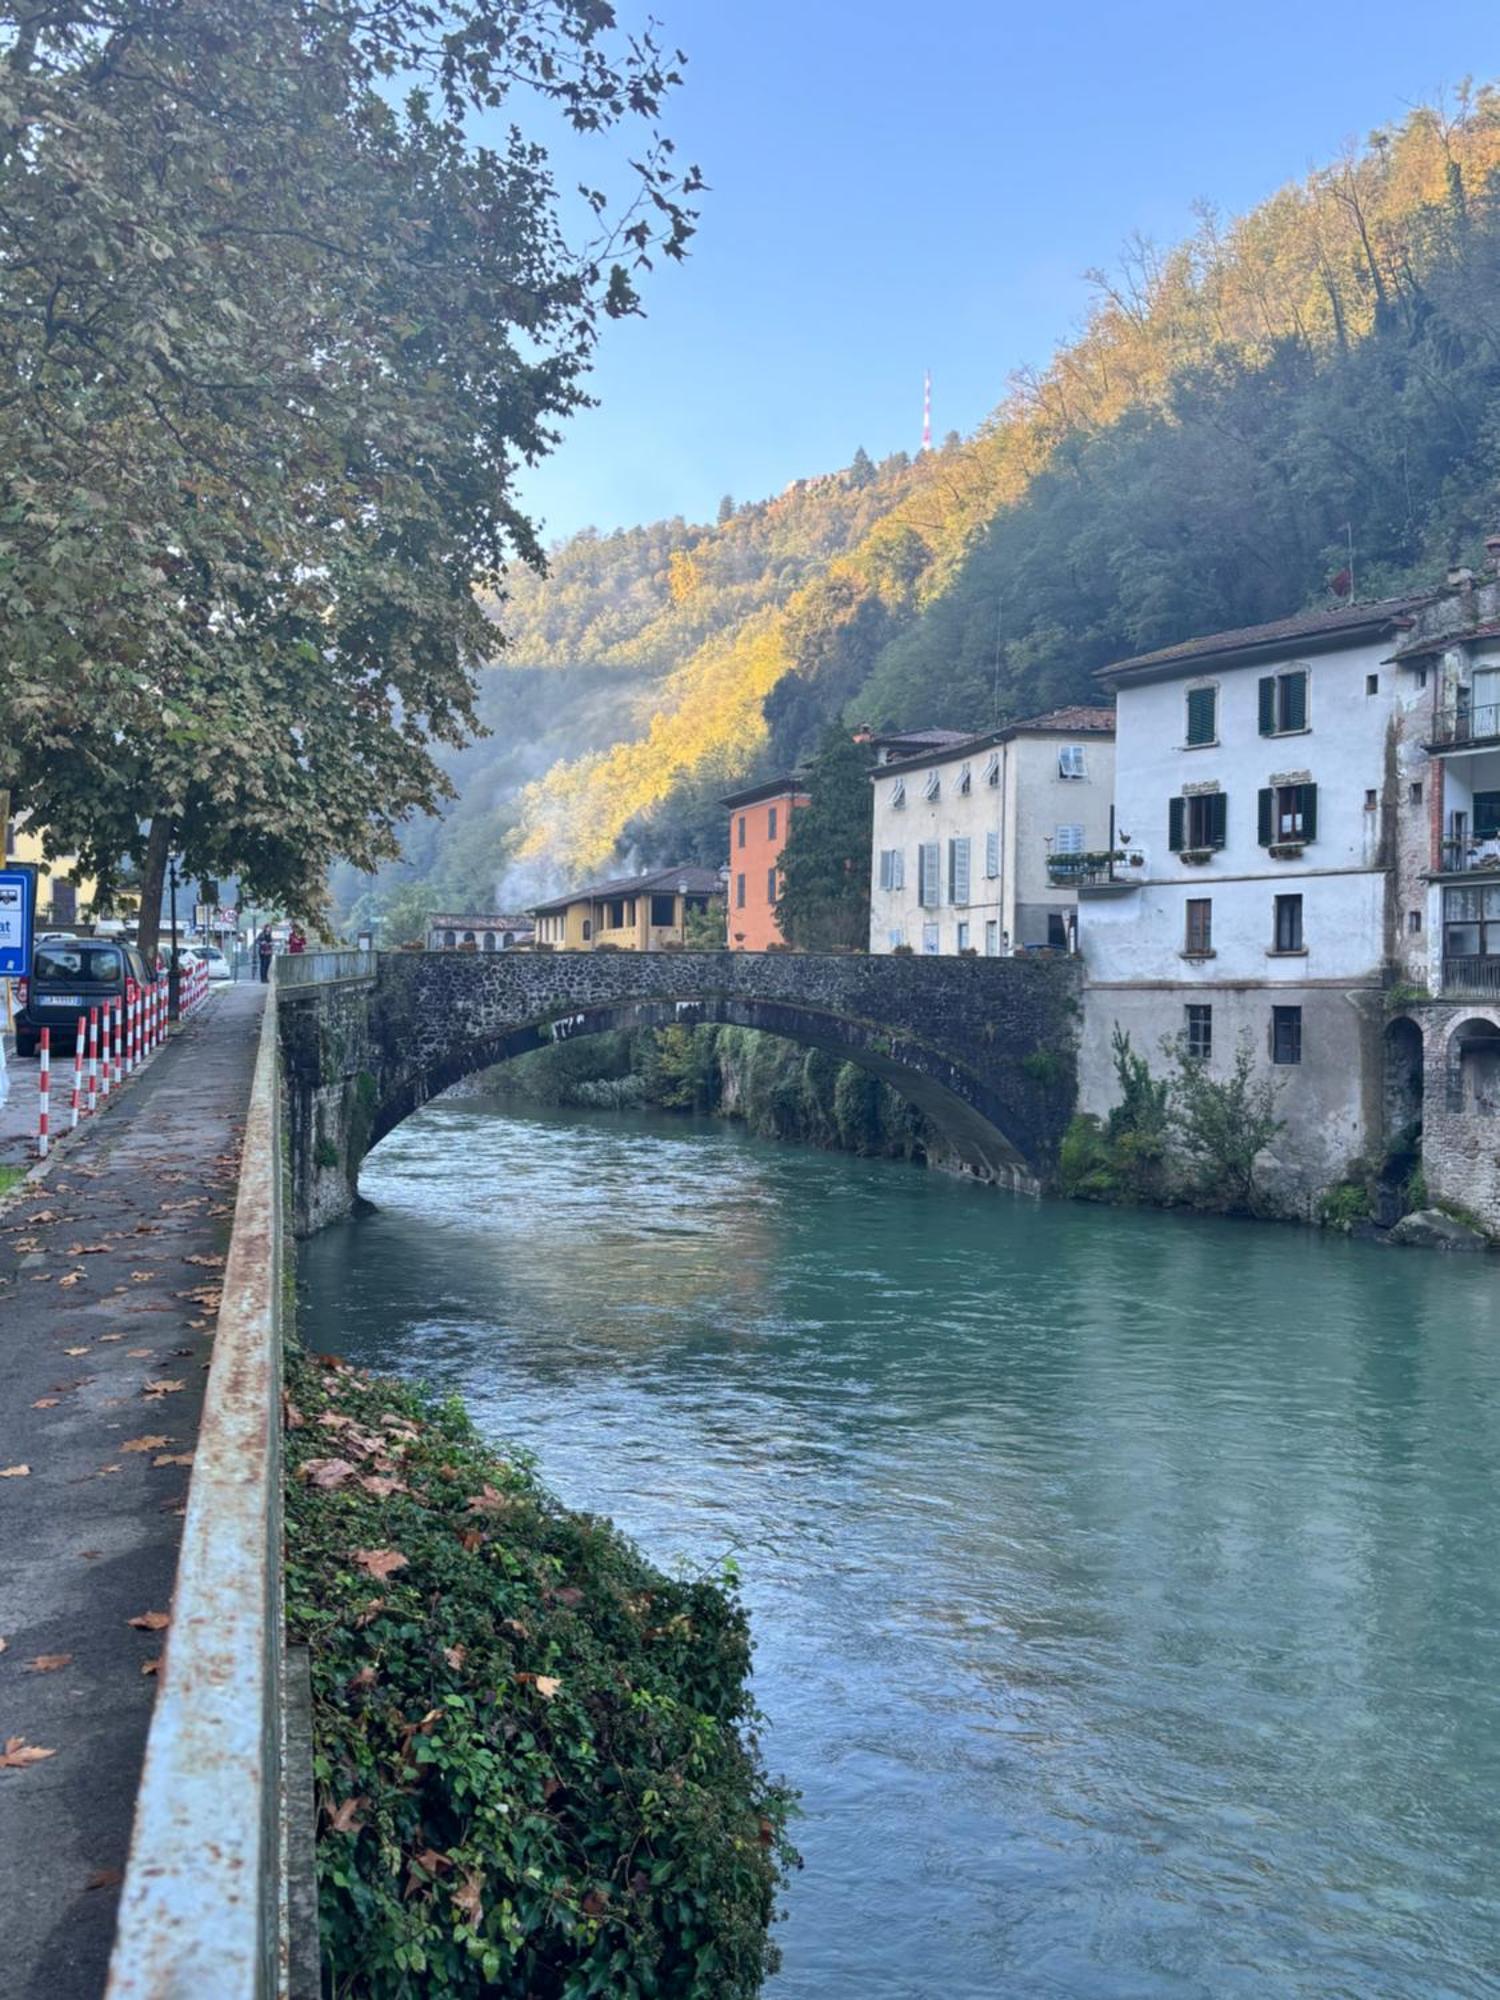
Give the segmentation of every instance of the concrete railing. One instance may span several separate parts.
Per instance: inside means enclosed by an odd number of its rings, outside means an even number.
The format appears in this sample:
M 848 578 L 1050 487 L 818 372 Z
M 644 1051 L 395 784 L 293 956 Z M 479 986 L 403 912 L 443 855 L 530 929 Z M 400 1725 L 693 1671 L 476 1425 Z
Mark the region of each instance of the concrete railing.
M 375 978 L 378 956 L 375 952 L 344 950 L 279 955 L 273 962 L 275 985 L 283 990 L 350 979 L 366 980 Z
M 281 1551 L 281 1420 L 282 1172 L 275 990 L 265 1009 L 243 1142 L 238 1195 L 179 1557 L 171 1626 L 147 1745 L 106 2000 L 258 2000 L 286 1992 L 288 1946 L 283 1821 L 283 1637 Z

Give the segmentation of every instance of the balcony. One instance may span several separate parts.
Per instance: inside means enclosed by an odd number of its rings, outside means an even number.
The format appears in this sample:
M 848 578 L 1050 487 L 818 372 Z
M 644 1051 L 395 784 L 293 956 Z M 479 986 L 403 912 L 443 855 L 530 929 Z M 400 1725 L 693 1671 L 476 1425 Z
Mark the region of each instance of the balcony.
M 1475 705 L 1460 703 L 1438 711 L 1426 744 L 1429 750 L 1442 751 L 1470 748 L 1491 748 L 1500 746 L 1500 702 Z
M 1500 998 L 1500 957 L 1444 955 L 1442 974 L 1442 988 L 1444 997 L 1455 995 L 1483 996 L 1490 999 Z
M 1082 894 L 1111 894 L 1128 892 L 1141 886 L 1144 880 L 1144 857 L 1118 849 L 1112 856 L 1109 852 L 1062 854 L 1050 854 L 1047 859 L 1048 878 L 1054 886 L 1073 889 Z
M 1443 875 L 1480 873 L 1500 875 L 1500 835 L 1459 839 L 1446 839 L 1441 842 L 1438 873 Z

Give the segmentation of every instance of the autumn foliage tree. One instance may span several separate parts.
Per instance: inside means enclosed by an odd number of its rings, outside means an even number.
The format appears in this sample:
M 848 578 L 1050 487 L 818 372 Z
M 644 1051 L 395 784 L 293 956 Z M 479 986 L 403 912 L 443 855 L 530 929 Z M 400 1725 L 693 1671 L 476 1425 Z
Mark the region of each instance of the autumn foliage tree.
M 599 0 L 200 0 L 58 0 L 0 10 L 0 704 L 0 783 L 108 883 L 123 854 L 143 865 L 143 939 L 152 942 L 166 854 L 180 848 L 191 873 L 241 872 L 253 894 L 311 905 L 335 854 L 367 866 L 396 851 L 400 822 L 442 799 L 447 783 L 428 745 L 460 743 L 474 726 L 472 672 L 495 642 L 475 586 L 498 592 L 507 560 L 539 556 L 533 530 L 513 501 L 513 473 L 555 442 L 557 421 L 575 407 L 600 319 L 637 308 L 634 273 L 656 253 L 683 254 L 697 175 L 677 173 L 655 121 L 679 72 L 651 34 L 622 35 Z M 643 125 L 623 218 L 600 191 L 586 191 L 593 241 L 570 243 L 544 151 L 512 121 L 527 96 L 582 133 Z

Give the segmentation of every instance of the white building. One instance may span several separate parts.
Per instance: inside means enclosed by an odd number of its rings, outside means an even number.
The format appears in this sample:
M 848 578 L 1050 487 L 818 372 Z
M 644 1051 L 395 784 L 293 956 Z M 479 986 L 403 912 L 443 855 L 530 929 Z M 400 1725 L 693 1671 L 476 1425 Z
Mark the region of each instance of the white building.
M 884 762 L 872 773 L 873 827 L 870 949 L 884 954 L 904 945 L 922 953 L 999 955 L 1024 948 L 1071 949 L 1080 877 L 1109 869 L 1114 714 L 1106 707 L 1073 707 Z
M 1143 860 L 1114 883 L 1084 882 L 1079 936 L 1087 977 L 1079 1108 L 1104 1115 L 1118 1096 L 1111 1045 L 1116 1026 L 1159 1068 L 1163 1044 L 1178 1041 L 1222 1075 L 1246 1043 L 1261 1074 L 1277 1077 L 1284 1131 L 1274 1146 L 1282 1192 L 1303 1205 L 1359 1162 L 1380 1164 L 1425 1125 L 1427 1182 L 1439 1193 L 1446 1167 L 1432 1150 L 1434 1076 L 1446 1108 L 1485 1093 L 1479 1072 L 1494 1058 L 1500 1111 L 1500 584 L 1455 571 L 1442 591 L 1323 611 L 1201 639 L 1120 663 L 1099 676 L 1117 697 L 1116 841 Z M 1489 1131 L 1493 1198 L 1468 1181 L 1462 1200 L 1500 1218 L 1499 1130 Z M 1468 994 L 1495 1001 L 1493 1040 L 1472 1025 Z

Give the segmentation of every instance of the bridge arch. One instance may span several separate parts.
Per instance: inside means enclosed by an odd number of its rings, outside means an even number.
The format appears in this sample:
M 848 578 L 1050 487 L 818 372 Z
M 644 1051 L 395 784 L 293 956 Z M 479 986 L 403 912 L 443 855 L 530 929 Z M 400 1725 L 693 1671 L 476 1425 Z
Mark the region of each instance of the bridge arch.
M 309 975 L 278 994 L 290 1110 L 296 1220 L 303 1234 L 350 1208 L 363 1155 L 398 1124 L 462 1077 L 550 1044 L 614 1030 L 712 1022 L 766 1031 L 858 1065 L 916 1103 L 945 1144 L 944 1164 L 999 1185 L 1034 1191 L 1048 1179 L 1073 1102 L 1078 974 L 1073 961 L 975 960 L 709 952 L 672 954 L 382 954 L 374 971 L 321 982 Z

